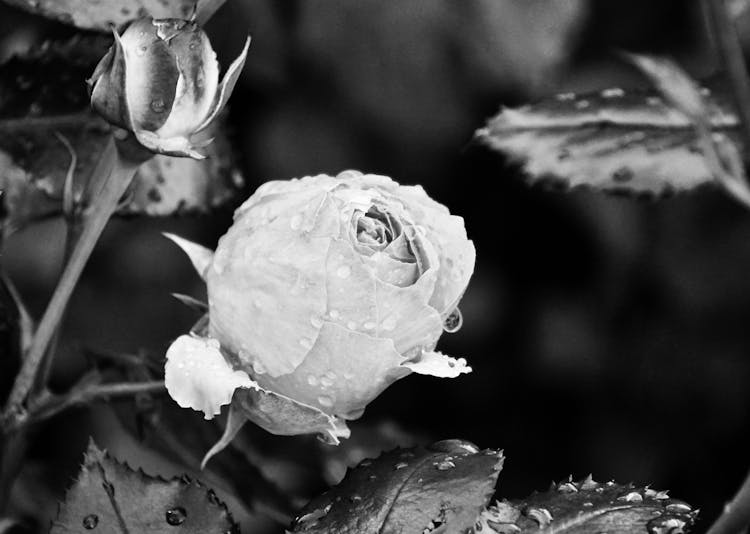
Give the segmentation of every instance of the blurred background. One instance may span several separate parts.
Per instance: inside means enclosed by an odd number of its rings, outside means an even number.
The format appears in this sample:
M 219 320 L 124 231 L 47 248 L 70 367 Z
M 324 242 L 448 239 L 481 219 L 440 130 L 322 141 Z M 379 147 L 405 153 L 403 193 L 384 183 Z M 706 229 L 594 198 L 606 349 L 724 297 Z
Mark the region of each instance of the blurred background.
M 568 475 L 653 485 L 702 509 L 698 530 L 706 528 L 750 468 L 750 214 L 717 191 L 703 191 L 658 202 L 644 202 L 584 192 L 561 194 L 525 186 L 518 167 L 472 142 L 472 133 L 503 105 L 518 105 L 560 92 L 639 86 L 645 82 L 615 56 L 618 49 L 671 55 L 697 77 L 712 73 L 715 63 L 697 2 L 632 0 L 625 2 L 473 0 L 359 0 L 230 0 L 206 26 L 224 66 L 239 52 L 247 32 L 254 37 L 244 73 L 230 104 L 232 130 L 250 192 L 264 181 L 354 169 L 388 175 L 405 184 L 422 184 L 431 196 L 462 216 L 477 249 L 477 270 L 461 305 L 464 328 L 440 340 L 441 351 L 468 359 L 475 372 L 452 381 L 416 376 L 397 382 L 368 407 L 349 444 L 335 452 L 309 438 L 276 438 L 250 428 L 247 440 L 264 472 L 301 503 L 341 475 L 342 464 L 385 447 L 461 436 L 483 447 L 503 448 L 508 458 L 498 484 L 497 497 L 522 497 Z M 112 221 L 88 267 L 69 314 L 52 384 L 63 390 L 87 367 L 84 347 L 133 352 L 144 348 L 158 355 L 196 320 L 196 315 L 170 296 L 171 291 L 204 297 L 203 285 L 182 253 L 160 235 L 167 230 L 212 247 L 230 224 L 234 204 L 209 216 L 175 219 L 133 219 Z M 63 414 L 38 431 L 16 492 L 15 511 L 44 525 L 77 468 L 89 434 L 119 457 L 153 472 L 179 469 L 138 441 L 117 403 Z M 63 223 L 51 220 L 25 229 L 6 242 L 0 260 L 38 317 L 60 271 Z M 67 38 L 75 30 L 0 5 L 0 60 L 50 38 Z M 243 512 L 237 503 L 245 532 L 281 532 L 263 511 Z M 319 462 L 300 475 L 302 459 L 313 450 Z

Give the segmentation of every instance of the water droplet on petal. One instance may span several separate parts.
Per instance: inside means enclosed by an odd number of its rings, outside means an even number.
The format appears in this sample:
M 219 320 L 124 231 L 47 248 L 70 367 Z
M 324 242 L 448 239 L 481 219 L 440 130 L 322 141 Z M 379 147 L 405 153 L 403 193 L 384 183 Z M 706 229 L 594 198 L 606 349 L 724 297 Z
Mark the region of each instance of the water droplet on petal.
M 311 386 L 317 386 L 318 384 L 318 378 L 314 375 L 310 374 L 312 375 L 308 375 L 307 379 L 307 383 Z
M 436 468 L 441 471 L 444 471 L 449 470 L 455 467 L 455 463 L 450 460 L 445 460 L 436 464 Z
M 386 331 L 391 331 L 395 329 L 396 325 L 396 318 L 393 316 L 388 316 L 381 324 L 382 329 Z
M 318 397 L 318 401 L 321 406 L 325 407 L 329 407 L 333 406 L 333 401 L 331 397 L 324 395 L 322 395 Z
M 85 529 L 90 530 L 96 528 L 99 522 L 99 517 L 95 514 L 89 514 L 83 518 L 82 524 Z
M 300 214 L 296 214 L 291 218 L 290 222 L 290 226 L 292 230 L 297 230 L 301 227 L 302 221 L 302 215 Z
M 619 500 L 627 502 L 639 502 L 643 501 L 643 497 L 639 492 L 635 491 L 629 493 L 618 498 L 618 500 Z
M 264 364 L 261 361 L 257 360 L 252 363 L 252 367 L 255 373 L 260 375 L 266 373 L 266 369 Z
M 354 321 L 351 321 L 347 322 L 347 328 L 351 330 L 355 330 L 357 326 L 357 325 Z
M 376 325 L 377 326 L 375 322 L 370 321 L 363 323 L 363 328 L 366 330 L 370 330 L 375 329 Z
M 329 316 L 334 320 L 338 318 L 340 314 L 339 313 L 337 310 L 330 310 L 329 312 Z
M 299 343 L 302 347 L 307 349 L 311 349 L 313 345 L 313 343 L 310 339 L 306 338 L 300 338 Z
M 336 271 L 336 275 L 341 278 L 345 279 L 349 277 L 351 273 L 351 268 L 347 265 L 341 265 Z
M 462 313 L 457 306 L 446 318 L 443 324 L 443 330 L 448 333 L 454 333 L 458 331 L 462 327 L 463 321 Z
M 320 317 L 316 316 L 311 316 L 310 321 L 311 325 L 315 328 L 321 328 L 323 324 L 323 320 Z
M 186 510 L 182 507 L 175 507 L 167 510 L 166 515 L 166 520 L 169 525 L 173 526 L 177 526 L 182 524 L 186 520 L 187 516 Z
M 165 111 L 166 107 L 165 103 L 163 99 L 155 99 L 151 101 L 150 106 L 151 110 L 156 113 L 161 113 Z
M 334 384 L 333 383 L 333 379 L 332 381 L 327 375 L 324 375 L 324 376 L 320 378 L 320 384 L 325 388 L 329 387 Z
M 136 49 L 136 55 L 139 56 L 144 56 L 148 49 L 149 48 L 145 45 L 142 45 Z

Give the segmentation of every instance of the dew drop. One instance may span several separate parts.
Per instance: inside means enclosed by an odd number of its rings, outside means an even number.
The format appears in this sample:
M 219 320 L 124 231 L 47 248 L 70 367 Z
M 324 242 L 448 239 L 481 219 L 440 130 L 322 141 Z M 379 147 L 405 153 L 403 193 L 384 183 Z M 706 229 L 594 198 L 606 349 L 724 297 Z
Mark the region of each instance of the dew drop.
M 386 318 L 381 324 L 382 329 L 386 331 L 391 331 L 395 329 L 396 325 L 396 318 L 392 316 Z
M 325 388 L 329 387 L 333 384 L 333 380 L 330 379 L 329 376 L 325 375 L 324 376 L 320 378 L 320 384 Z
M 683 534 L 686 521 L 677 517 L 665 515 L 650 520 L 646 525 L 647 532 L 650 534 Z
M 551 513 L 545 508 L 541 508 L 531 507 L 524 510 L 524 514 L 531 519 L 537 522 L 540 527 L 545 527 L 551 522 L 553 518 Z
M 329 312 L 329 316 L 334 320 L 338 318 L 340 314 L 339 313 L 337 310 L 330 310 Z
M 318 379 L 314 374 L 313 376 L 312 374 L 307 376 L 307 383 L 311 386 L 317 386 L 318 384 Z
M 348 278 L 351 274 L 351 268 L 347 265 L 341 265 L 336 271 L 336 275 L 341 278 L 344 279 Z
M 95 514 L 89 514 L 83 518 L 82 524 L 84 528 L 88 530 L 92 530 L 98 526 L 99 520 L 98 516 Z
M 634 176 L 633 171 L 627 167 L 622 167 L 616 170 L 615 170 L 612 176 L 613 181 L 617 183 L 626 183 L 632 180 Z
M 446 471 L 451 469 L 455 467 L 455 463 L 450 460 L 445 460 L 436 464 L 436 468 L 441 471 Z
M 300 214 L 296 214 L 291 218 L 290 222 L 290 226 L 292 230 L 297 230 L 301 227 L 302 221 L 302 215 Z
M 355 330 L 357 326 L 357 325 L 354 321 L 351 321 L 347 322 L 347 328 L 350 330 Z
M 590 106 L 590 102 L 586 100 L 581 100 L 575 103 L 575 107 L 578 109 L 585 109 L 589 107 Z
M 404 468 L 408 466 L 408 463 L 406 462 L 398 462 L 394 467 L 395 470 L 399 470 Z
M 252 367 L 255 373 L 260 375 L 266 373 L 267 370 L 265 366 L 261 361 L 257 360 L 252 363 Z
M 329 407 L 333 406 L 333 401 L 331 397 L 323 395 L 322 395 L 318 397 L 318 401 L 321 406 L 325 407 Z
M 314 315 L 315 316 L 311 316 L 310 321 L 311 325 L 315 328 L 321 328 L 323 324 L 323 320 L 319 317 Z
M 139 56 L 144 56 L 146 53 L 148 49 L 148 48 L 146 45 L 142 45 L 136 49 L 136 55 Z
M 356 494 L 351 496 L 349 498 L 351 502 L 360 502 L 362 499 L 363 498 L 359 495 Z
M 151 110 L 156 113 L 161 113 L 165 111 L 166 107 L 165 103 L 163 99 L 155 99 L 151 101 L 150 106 Z
M 177 526 L 183 524 L 187 517 L 187 511 L 182 507 L 175 507 L 167 510 L 166 514 L 166 521 L 169 525 L 173 526 Z
M 618 500 L 624 501 L 627 502 L 641 502 L 643 501 L 643 497 L 639 492 L 635 491 L 629 493 L 618 498 Z
M 443 330 L 448 333 L 454 333 L 458 331 L 462 327 L 463 321 L 462 313 L 457 306 L 448 316 L 445 320 L 443 324 Z
M 312 348 L 313 343 L 310 339 L 306 338 L 302 338 L 299 340 L 299 344 L 304 348 L 308 349 Z

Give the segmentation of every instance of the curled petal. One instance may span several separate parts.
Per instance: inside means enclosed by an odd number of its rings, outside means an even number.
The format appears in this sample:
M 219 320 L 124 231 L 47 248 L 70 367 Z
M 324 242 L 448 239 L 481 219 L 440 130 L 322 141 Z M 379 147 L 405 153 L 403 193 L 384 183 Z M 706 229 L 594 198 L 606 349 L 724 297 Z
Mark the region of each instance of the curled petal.
M 165 367 L 165 385 L 171 397 L 182 407 L 204 412 L 207 420 L 219 414 L 223 405 L 229 404 L 236 389 L 258 387 L 245 372 L 234 370 L 226 361 L 221 352 L 217 341 L 210 339 L 183 335 L 173 342 L 166 354 L 167 361 Z
M 101 59 L 91 77 L 87 82 L 91 89 L 91 104 L 95 111 L 115 125 L 131 130 L 134 126 L 131 118 L 126 95 L 124 90 L 126 75 L 126 60 L 120 36 L 113 30 L 114 42 L 107 54 Z
M 134 131 L 141 130 L 155 131 L 165 123 L 173 104 L 180 75 L 176 58 L 166 42 L 160 38 L 150 18 L 142 18 L 132 23 L 120 38 L 127 66 L 124 87 Z M 115 89 L 122 92 L 123 85 Z
M 156 132 L 161 137 L 189 136 L 197 132 L 197 128 L 209 114 L 216 98 L 219 76 L 219 68 L 215 53 L 205 32 L 195 24 L 187 24 L 169 40 L 169 46 L 178 59 L 178 67 L 180 71 L 180 80 L 172 107 L 167 120 Z
M 170 233 L 163 233 L 163 235 L 172 241 L 187 255 L 195 269 L 202 278 L 205 279 L 207 271 L 213 259 L 214 253 L 209 249 L 198 244 Z
M 144 130 L 135 130 L 134 133 L 138 141 L 150 151 L 161 154 L 179 157 L 190 157 L 197 160 L 201 160 L 207 157 L 196 150 L 210 143 L 213 139 L 197 144 L 193 143 L 186 137 L 181 137 L 163 138 L 154 133 Z
M 242 52 L 232 63 L 227 70 L 220 84 L 217 95 L 212 108 L 203 122 L 196 128 L 195 133 L 207 128 L 224 108 L 228 100 L 231 95 L 244 66 L 251 39 L 248 35 Z
M 407 368 L 418 374 L 427 375 L 443 378 L 455 378 L 464 373 L 470 373 L 472 369 L 463 358 L 456 359 L 438 352 L 427 352 L 422 354 L 419 360 L 405 363 L 402 366 Z

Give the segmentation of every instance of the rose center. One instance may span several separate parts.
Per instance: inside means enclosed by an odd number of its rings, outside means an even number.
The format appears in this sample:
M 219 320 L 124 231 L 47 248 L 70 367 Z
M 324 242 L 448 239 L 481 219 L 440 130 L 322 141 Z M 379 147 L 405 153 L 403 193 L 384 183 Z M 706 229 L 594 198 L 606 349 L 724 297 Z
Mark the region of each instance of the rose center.
M 385 211 L 376 206 L 372 206 L 365 215 L 359 218 L 357 222 L 357 240 L 364 244 L 376 246 L 382 246 L 391 243 L 400 234 L 401 230 L 400 224 Z

